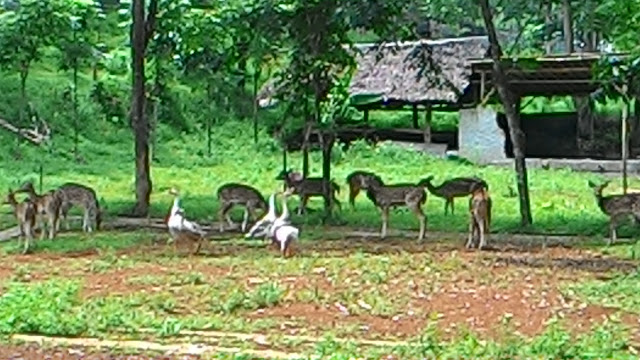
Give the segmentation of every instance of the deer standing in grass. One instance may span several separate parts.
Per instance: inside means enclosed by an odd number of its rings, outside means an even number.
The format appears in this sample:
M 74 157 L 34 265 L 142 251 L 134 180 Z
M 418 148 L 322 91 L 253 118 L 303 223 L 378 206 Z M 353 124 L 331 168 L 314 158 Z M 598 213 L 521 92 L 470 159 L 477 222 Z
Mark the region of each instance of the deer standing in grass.
M 420 184 L 426 187 L 432 195 L 445 199 L 444 213 L 447 214 L 447 209 L 451 207 L 451 214 L 454 214 L 454 197 L 464 197 L 470 195 L 472 186 L 479 183 L 488 189 L 487 183 L 482 179 L 475 177 L 458 177 L 447 180 L 438 186 L 434 186 L 431 182 L 433 180 L 433 176 L 429 176 L 422 180 Z
M 28 194 L 30 202 L 34 204 L 36 209 L 37 217 L 40 221 L 39 222 L 41 230 L 41 239 L 43 239 L 45 234 L 45 222 L 44 217 L 46 217 L 48 221 L 49 239 L 54 239 L 56 234 L 61 208 L 62 200 L 58 193 L 54 190 L 38 195 L 36 192 L 32 182 L 28 181 L 21 186 L 16 192 L 25 192 Z
M 36 206 L 31 202 L 28 199 L 22 202 L 18 202 L 15 197 L 15 193 L 10 188 L 4 202 L 3 203 L 11 206 L 13 210 L 13 213 L 18 223 L 20 231 L 18 247 L 20 246 L 20 242 L 24 241 L 24 248 L 22 252 L 24 254 L 29 252 L 34 235 L 34 229 L 36 221 Z
M 358 195 L 363 188 L 366 179 L 370 183 L 375 181 L 382 185 L 383 183 L 382 179 L 376 174 L 371 172 L 358 170 L 351 173 L 346 177 L 346 181 L 349 186 L 349 202 L 351 205 L 352 209 L 355 209 L 355 200 Z
M 100 231 L 102 213 L 98 202 L 96 192 L 91 188 L 81 184 L 68 182 L 62 185 L 56 191 L 56 195 L 60 197 L 61 201 L 60 210 L 60 217 L 65 220 L 67 231 L 70 227 L 67 219 L 67 215 L 69 211 L 73 206 L 77 206 L 83 209 L 83 223 L 82 228 L 84 232 L 92 232 L 93 228 L 92 224 L 95 224 L 95 229 Z M 59 221 L 55 231 L 59 231 Z
M 402 206 L 408 207 L 418 218 L 420 223 L 420 227 L 418 241 L 423 240 L 426 229 L 427 218 L 421 207 L 426 203 L 427 195 L 423 187 L 415 184 L 381 184 L 375 180 L 365 179 L 363 188 L 367 190 L 367 196 L 377 207 L 381 209 L 382 225 L 380 236 L 384 239 L 386 236 L 389 218 L 389 211 L 391 207 Z
M 219 218 L 220 223 L 219 228 L 220 232 L 224 232 L 224 221 L 225 217 L 230 227 L 234 225 L 228 213 L 236 205 L 245 206 L 243 220 L 240 231 L 245 232 L 250 215 L 253 220 L 257 220 L 256 210 L 261 209 L 267 212 L 267 204 L 264 198 L 258 190 L 248 185 L 236 183 L 229 183 L 221 186 L 217 192 L 217 197 L 220 203 Z
M 602 194 L 603 189 L 608 185 L 610 180 L 598 185 L 588 180 L 588 184 L 592 189 L 599 207 L 603 213 L 609 216 L 609 229 L 610 235 L 606 245 L 610 245 L 617 240 L 617 228 L 623 220 L 631 216 L 632 216 L 636 222 L 640 219 L 640 194 L 636 193 L 620 194 L 604 196 Z
M 293 194 L 298 194 L 300 198 L 300 204 L 298 208 L 298 215 L 299 215 L 306 211 L 306 206 L 310 197 L 324 197 L 323 186 L 323 179 L 320 177 L 313 177 L 303 178 L 302 174 L 298 172 L 282 171 L 276 178 L 276 180 L 283 180 L 287 188 L 293 189 Z M 341 210 L 341 205 L 336 197 L 336 193 L 339 193 L 340 189 L 337 183 L 333 179 L 330 183 L 330 190 L 331 196 L 329 200 L 330 208 L 332 210 L 335 203 Z
M 473 247 L 474 242 L 479 238 L 479 243 L 478 248 L 483 249 L 486 245 L 486 237 L 490 231 L 492 202 L 487 188 L 483 184 L 478 182 L 471 186 L 471 195 L 469 201 L 470 221 L 468 242 L 465 247 L 469 248 Z

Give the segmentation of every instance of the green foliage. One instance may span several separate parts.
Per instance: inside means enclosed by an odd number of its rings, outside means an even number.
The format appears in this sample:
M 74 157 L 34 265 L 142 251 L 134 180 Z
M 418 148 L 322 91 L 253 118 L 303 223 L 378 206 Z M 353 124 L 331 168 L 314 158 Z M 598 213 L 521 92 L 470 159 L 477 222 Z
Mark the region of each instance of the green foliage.
M 608 280 L 597 280 L 580 283 L 569 286 L 566 290 L 571 294 L 577 295 L 588 303 L 600 306 L 620 308 L 630 312 L 640 313 L 640 300 L 637 296 L 640 290 L 640 273 L 636 272 L 635 273 L 626 275 L 620 275 Z
M 37 333 L 51 335 L 78 335 L 88 330 L 82 315 L 74 310 L 81 304 L 78 294 L 78 284 L 70 282 L 51 281 L 34 285 L 28 285 L 20 283 L 11 284 L 8 288 L 0 297 L 0 333 L 6 334 L 17 333 Z

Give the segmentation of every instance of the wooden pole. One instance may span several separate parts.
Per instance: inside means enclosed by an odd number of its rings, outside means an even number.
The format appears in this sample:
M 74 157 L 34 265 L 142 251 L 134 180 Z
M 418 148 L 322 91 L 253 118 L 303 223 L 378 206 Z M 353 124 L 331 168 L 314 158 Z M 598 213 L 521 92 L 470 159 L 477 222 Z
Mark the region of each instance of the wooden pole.
M 426 107 L 425 118 L 425 122 L 423 130 L 423 134 L 425 146 L 428 146 L 431 142 L 431 126 L 430 128 L 432 121 L 432 109 L 430 104 L 429 103 Z
M 623 193 L 626 194 L 628 186 L 627 169 L 627 162 L 629 150 L 628 124 L 629 106 L 629 101 L 625 96 L 622 111 L 621 131 L 622 159 L 622 181 Z
M 364 109 L 364 123 L 367 124 L 368 124 L 369 120 L 369 109 Z

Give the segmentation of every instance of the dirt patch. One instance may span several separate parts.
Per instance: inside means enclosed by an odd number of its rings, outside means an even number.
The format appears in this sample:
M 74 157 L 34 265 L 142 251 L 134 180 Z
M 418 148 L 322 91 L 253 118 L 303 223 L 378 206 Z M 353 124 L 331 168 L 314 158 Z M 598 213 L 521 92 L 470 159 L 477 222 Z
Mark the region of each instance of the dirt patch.
M 128 355 L 83 348 L 45 348 L 34 344 L 24 345 L 3 345 L 0 348 L 0 359 L 15 360 L 41 360 L 45 359 L 56 360 L 143 360 L 194 360 L 201 359 L 201 356 L 191 355 Z
M 146 292 L 159 291 L 163 288 L 158 285 L 139 283 L 130 280 L 150 275 L 157 276 L 165 275 L 169 272 L 169 268 L 153 264 L 145 264 L 136 267 L 102 273 L 92 273 L 84 277 L 84 285 L 82 295 L 85 298 L 110 295 L 124 295 L 139 292 Z

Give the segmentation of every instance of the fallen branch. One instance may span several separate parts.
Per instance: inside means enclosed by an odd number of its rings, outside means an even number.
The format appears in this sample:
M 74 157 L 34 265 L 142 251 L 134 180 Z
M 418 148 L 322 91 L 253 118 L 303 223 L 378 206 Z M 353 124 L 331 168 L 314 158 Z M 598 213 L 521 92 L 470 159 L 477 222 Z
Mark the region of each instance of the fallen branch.
M 40 121 L 42 125 L 42 128 L 40 128 L 36 125 L 33 129 L 25 128 L 19 128 L 14 125 L 3 119 L 0 119 L 0 126 L 13 133 L 20 136 L 38 146 L 42 145 L 50 140 L 51 131 L 48 125 L 44 121 Z

